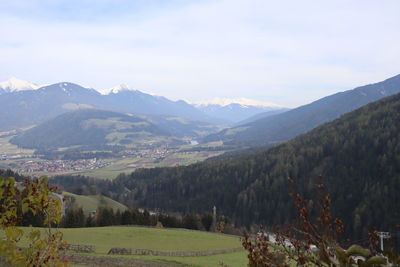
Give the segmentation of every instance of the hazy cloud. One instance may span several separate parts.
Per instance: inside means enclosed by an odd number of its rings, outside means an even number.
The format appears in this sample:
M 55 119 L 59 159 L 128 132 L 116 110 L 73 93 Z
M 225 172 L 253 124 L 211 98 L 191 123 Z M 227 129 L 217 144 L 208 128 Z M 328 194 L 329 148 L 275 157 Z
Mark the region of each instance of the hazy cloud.
M 274 1 L 256 0 L 242 1 L 109 1 L 45 1 L 2 1 L 0 5 L 0 79 L 4 80 L 12 76 L 38 83 L 70 81 L 99 89 L 104 89 L 119 83 L 128 83 L 140 90 L 152 92 L 175 99 L 202 100 L 215 97 L 254 98 L 289 106 L 299 105 L 340 90 L 350 89 L 355 86 L 378 81 L 400 72 L 400 36 L 398 32 L 400 21 L 397 12 L 400 7 L 399 1 Z

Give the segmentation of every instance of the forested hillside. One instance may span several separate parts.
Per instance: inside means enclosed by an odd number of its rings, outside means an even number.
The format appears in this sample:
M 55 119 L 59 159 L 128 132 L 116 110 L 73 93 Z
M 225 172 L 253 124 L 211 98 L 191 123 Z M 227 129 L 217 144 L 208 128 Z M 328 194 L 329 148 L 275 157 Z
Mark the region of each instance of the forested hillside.
M 129 144 L 151 138 L 155 139 L 161 137 L 166 137 L 171 135 L 167 132 L 148 121 L 137 116 L 132 116 L 120 113 L 109 111 L 90 109 L 83 109 L 62 114 L 22 133 L 12 138 L 11 142 L 21 147 L 37 149 L 51 149 L 64 147 L 81 145 L 90 146 L 99 146 L 109 144 L 119 145 L 124 144 Z
M 191 121 L 176 117 L 156 115 L 130 115 L 111 111 L 92 109 L 82 109 L 75 111 L 67 112 L 23 132 L 12 138 L 11 142 L 21 147 L 45 150 L 71 146 L 84 146 L 94 148 L 99 148 L 105 145 L 112 145 L 116 146 L 136 144 L 143 145 L 147 142 L 154 143 L 165 141 L 164 144 L 179 143 L 178 138 L 199 138 L 212 132 L 219 131 L 220 127 L 205 122 Z
M 369 103 L 400 92 L 400 74 L 384 81 L 377 83 L 363 86 L 350 90 L 334 94 L 323 98 L 311 103 L 288 111 L 277 115 L 267 116 L 233 128 L 226 129 L 216 134 L 212 134 L 203 140 L 207 142 L 212 141 L 222 141 L 226 144 L 240 146 L 256 146 L 269 145 L 284 142 L 309 131 L 323 123 L 331 121 L 346 113 L 354 110 Z
M 368 105 L 341 117 L 291 141 L 273 148 L 240 158 L 221 159 L 192 165 L 187 167 L 141 169 L 129 175 L 121 175 L 110 185 L 108 194 L 117 197 L 118 190 L 133 190 L 122 197 L 124 202 L 134 201 L 137 205 L 169 211 L 192 212 L 201 212 L 209 210 L 216 204 L 218 211 L 231 217 L 237 224 L 248 225 L 255 223 L 271 224 L 289 222 L 293 215 L 292 201 L 290 200 L 287 182 L 288 177 L 294 179 L 299 191 L 309 197 L 313 195 L 313 189 L 319 175 L 323 176 L 332 196 L 334 214 L 341 217 L 345 222 L 347 235 L 360 238 L 365 237 L 372 228 L 386 231 L 393 230 L 395 225 L 399 223 L 400 161 L 400 96 L 399 94 Z

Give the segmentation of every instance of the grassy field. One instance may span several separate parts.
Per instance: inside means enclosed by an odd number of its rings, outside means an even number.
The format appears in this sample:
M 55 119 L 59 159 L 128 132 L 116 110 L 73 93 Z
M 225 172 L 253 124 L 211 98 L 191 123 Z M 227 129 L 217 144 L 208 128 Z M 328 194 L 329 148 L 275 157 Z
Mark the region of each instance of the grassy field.
M 139 168 L 166 167 L 178 166 L 187 165 L 202 161 L 210 157 L 217 156 L 224 152 L 219 151 L 214 152 L 194 152 L 190 153 L 178 152 L 171 154 L 161 160 L 157 160 L 153 158 L 141 158 L 129 157 L 112 161 L 112 163 L 106 167 L 100 169 L 88 170 L 79 172 L 79 174 L 97 178 L 106 179 L 114 179 L 118 174 L 123 173 L 129 174 Z
M 117 227 L 103 227 L 68 229 L 61 229 L 64 234 L 67 241 L 72 244 L 92 245 L 96 246 L 97 253 L 106 254 L 111 247 L 132 248 L 136 248 L 149 249 L 161 251 L 201 251 L 241 247 L 240 238 L 226 235 L 215 234 L 198 231 L 193 231 L 181 229 L 163 229 L 144 227 L 127 227 L 119 226 Z
M 108 160 L 112 163 L 106 167 L 98 169 L 88 170 L 83 171 L 78 174 L 103 179 L 113 179 L 117 177 L 121 173 L 129 173 L 134 172 L 137 167 L 135 166 L 142 166 L 144 167 L 154 165 L 154 158 L 147 158 L 125 157 L 127 158 Z
M 6 137 L 1 137 L 0 140 L 0 148 L 1 154 L 14 155 L 22 155 L 20 156 L 32 155 L 34 151 L 34 150 L 18 148 L 17 146 L 10 143 L 9 141 L 12 137 L 13 136 L 8 136 Z
M 77 206 L 82 208 L 85 214 L 87 214 L 91 211 L 96 210 L 100 207 L 105 207 L 112 208 L 116 211 L 117 210 L 124 211 L 128 208 L 126 206 L 122 204 L 107 197 L 99 195 L 86 196 L 74 194 L 67 192 L 63 192 L 63 195 L 66 196 L 72 197 L 75 199 L 75 203 Z
M 91 245 L 96 246 L 96 253 L 89 255 L 98 256 L 104 256 L 113 258 L 140 259 L 148 261 L 152 261 L 170 263 L 178 263 L 183 265 L 181 266 L 213 267 L 217 266 L 222 262 L 230 267 L 241 267 L 246 266 L 246 255 L 245 251 L 241 252 L 232 253 L 209 256 L 191 257 L 144 256 L 129 256 L 107 255 L 107 253 L 112 247 L 127 248 L 135 248 L 148 249 L 160 251 L 203 251 L 234 248 L 241 247 L 240 237 L 218 234 L 180 229 L 161 229 L 145 227 L 139 227 L 133 226 L 123 227 L 114 226 L 116 227 L 99 227 L 89 228 L 59 229 L 64 233 L 64 237 L 70 244 Z M 29 228 L 24 228 L 27 233 Z

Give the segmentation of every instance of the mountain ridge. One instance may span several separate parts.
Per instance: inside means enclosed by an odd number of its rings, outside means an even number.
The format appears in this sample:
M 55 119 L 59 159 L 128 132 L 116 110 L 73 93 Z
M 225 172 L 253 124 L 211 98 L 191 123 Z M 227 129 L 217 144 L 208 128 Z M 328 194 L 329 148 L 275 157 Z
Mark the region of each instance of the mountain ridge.
M 31 90 L 36 90 L 43 86 L 39 85 L 26 81 L 18 79 L 14 77 L 12 77 L 6 81 L 0 82 L 0 94 L 2 93 L 6 93 L 22 91 Z
M 147 93 L 137 90 L 133 87 L 126 84 L 121 84 L 105 90 L 97 90 L 69 82 L 60 82 L 48 85 L 36 85 L 32 83 L 13 78 L 0 84 L 0 95 L 7 95 L 7 103 L 17 105 L 23 101 L 22 109 L 26 108 L 30 109 L 28 113 L 23 113 L 19 115 L 20 122 L 16 116 L 11 123 L 0 116 L 0 130 L 9 130 L 10 127 L 25 127 L 30 126 L 26 121 L 32 122 L 34 124 L 42 122 L 45 119 L 56 116 L 71 109 L 76 109 L 81 107 L 86 108 L 90 107 L 139 114 L 166 115 L 177 116 L 188 119 L 223 125 L 232 125 L 237 122 L 261 112 L 272 109 L 278 109 L 281 107 L 273 103 L 262 102 L 250 99 L 215 99 L 210 102 L 215 103 L 208 105 L 199 105 L 181 100 L 171 100 L 165 97 Z M 39 111 L 38 118 L 31 118 L 39 107 L 29 107 L 30 103 L 30 97 L 42 105 L 50 104 L 53 107 L 45 112 Z M 34 91 L 40 91 L 43 98 L 47 94 L 51 94 L 57 99 L 58 103 L 54 106 L 47 99 L 41 101 Z M 92 95 L 92 100 L 88 95 L 82 98 L 76 97 L 71 99 L 71 95 L 76 91 L 85 94 L 84 90 L 90 91 Z M 27 92 L 27 97 L 24 98 L 25 94 L 14 97 L 16 93 L 23 92 Z M 59 91 L 57 96 L 53 90 Z M 25 117 L 29 119 L 24 120 Z
M 214 118 L 203 113 L 194 107 L 183 101 L 173 101 L 163 97 L 154 96 L 138 91 L 126 90 L 116 93 L 111 93 L 107 95 L 103 95 L 95 89 L 83 87 L 77 84 L 68 82 L 62 82 L 44 86 L 33 90 L 24 90 L 12 92 L 8 92 L 0 94 L 0 104 L 3 108 L 3 112 L 0 115 L 0 131 L 12 130 L 30 126 L 41 123 L 68 111 L 83 108 L 92 108 L 115 111 L 124 113 L 145 114 L 178 116 L 193 121 L 200 121 L 217 124 L 223 123 L 223 120 Z
M 392 95 L 400 92 L 400 74 L 380 82 L 358 87 L 353 89 L 327 96 L 316 101 L 282 113 L 262 118 L 252 122 L 231 128 L 225 129 L 218 133 L 210 135 L 203 140 L 204 142 L 217 141 L 222 141 L 226 144 L 241 146 L 252 146 L 269 145 L 286 141 L 298 135 L 306 132 L 321 124 L 335 119 L 344 114 L 371 102 L 378 100 L 386 96 Z
M 214 131 L 218 131 L 216 127 L 210 124 L 183 120 L 183 118 L 159 116 L 154 115 L 150 116 L 126 114 L 112 111 L 103 110 L 93 109 L 80 109 L 61 114 L 42 123 L 34 127 L 19 133 L 9 141 L 20 147 L 34 149 L 42 151 L 47 151 L 74 146 L 79 146 L 91 148 L 100 148 L 106 146 L 125 146 L 130 147 L 153 146 L 154 144 L 167 145 L 181 143 L 185 143 L 181 140 L 197 139 L 201 136 Z
M 81 110 L 64 113 L 41 124 L 33 128 L 27 130 L 12 138 L 10 142 L 24 148 L 28 148 L 46 150 L 79 145 L 84 146 L 98 146 L 107 145 L 110 141 L 115 142 L 112 140 L 108 140 L 110 135 L 114 133 L 120 133 L 125 135 L 135 133 L 147 132 L 152 135 L 170 136 L 169 134 L 146 120 L 136 116 L 128 115 L 111 111 L 98 110 L 94 109 L 83 109 Z
M 279 108 L 283 108 L 285 107 L 274 103 L 261 101 L 256 100 L 247 98 L 214 98 L 207 101 L 191 102 L 190 103 L 197 106 L 205 106 L 210 105 L 227 106 L 233 104 L 238 104 L 242 106 L 251 106 L 262 107 Z

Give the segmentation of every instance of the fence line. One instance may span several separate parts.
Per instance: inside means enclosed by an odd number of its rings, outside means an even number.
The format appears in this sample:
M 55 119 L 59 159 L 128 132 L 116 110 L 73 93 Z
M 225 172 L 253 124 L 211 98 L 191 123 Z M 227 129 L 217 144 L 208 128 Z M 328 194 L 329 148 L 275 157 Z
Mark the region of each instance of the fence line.
M 95 246 L 89 245 L 85 245 L 71 244 L 68 244 L 62 248 L 69 251 L 79 252 L 88 253 L 94 253 L 95 251 Z
M 124 248 L 111 248 L 108 253 L 108 254 L 125 255 L 141 255 L 164 256 L 172 256 L 170 257 L 176 256 L 180 257 L 195 256 L 207 256 L 237 252 L 245 250 L 241 247 L 237 248 L 225 249 L 218 250 L 202 251 L 177 251 L 171 252 L 161 251 L 157 251 L 146 249 Z

